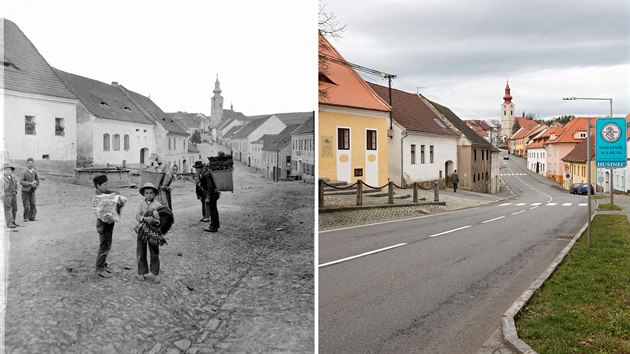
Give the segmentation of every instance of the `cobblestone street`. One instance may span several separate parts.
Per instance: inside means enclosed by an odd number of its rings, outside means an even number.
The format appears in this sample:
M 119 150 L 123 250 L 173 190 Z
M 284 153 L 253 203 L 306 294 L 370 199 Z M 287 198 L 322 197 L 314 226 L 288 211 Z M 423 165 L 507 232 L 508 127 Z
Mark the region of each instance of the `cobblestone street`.
M 135 211 L 141 199 L 138 189 L 118 188 L 129 200 L 122 212 L 122 222 L 116 224 L 108 264 L 115 270 L 112 278 L 100 278 L 94 271 L 98 239 L 91 203 L 94 187 L 71 184 L 72 178 L 46 176 L 38 192 L 38 221 L 26 223 L 18 217 L 19 228 L 5 233 L 4 246 L 8 254 L 5 323 L 5 348 L 8 353 L 153 353 L 266 352 L 312 352 L 314 347 L 313 185 L 298 182 L 271 182 L 236 162 L 234 174 L 234 193 L 223 192 L 218 203 L 222 226 L 217 234 L 202 231 L 200 203 L 196 198 L 194 184 L 187 181 L 173 182 L 173 204 L 175 223 L 168 234 L 169 244 L 160 248 L 161 284 L 136 280 L 136 258 Z

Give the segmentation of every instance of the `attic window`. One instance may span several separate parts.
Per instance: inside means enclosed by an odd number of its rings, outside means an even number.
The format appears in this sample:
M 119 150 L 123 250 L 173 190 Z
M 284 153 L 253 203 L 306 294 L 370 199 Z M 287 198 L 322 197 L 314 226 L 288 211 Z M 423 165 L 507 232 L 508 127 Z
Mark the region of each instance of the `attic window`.
M 16 65 L 9 61 L 5 59 L 6 60 L 2 61 L 3 66 L 9 68 L 13 68 L 17 70 L 19 70 L 19 69 Z
M 101 101 L 100 104 L 101 105 L 106 107 L 110 106 L 104 101 Z
M 125 110 L 131 112 L 131 109 L 128 107 L 126 106 L 122 108 Z
M 446 127 L 439 119 L 435 118 L 434 117 L 435 122 L 443 128 L 447 128 Z

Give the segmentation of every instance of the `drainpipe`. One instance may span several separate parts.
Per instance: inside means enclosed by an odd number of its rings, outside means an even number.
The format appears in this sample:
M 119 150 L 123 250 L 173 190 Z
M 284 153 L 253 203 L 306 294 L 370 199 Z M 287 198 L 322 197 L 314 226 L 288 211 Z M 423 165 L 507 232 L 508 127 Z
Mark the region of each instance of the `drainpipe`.
M 403 171 L 404 167 L 404 148 L 403 141 L 408 135 L 407 130 L 404 130 L 404 136 L 401 137 L 401 187 L 404 187 L 404 175 Z

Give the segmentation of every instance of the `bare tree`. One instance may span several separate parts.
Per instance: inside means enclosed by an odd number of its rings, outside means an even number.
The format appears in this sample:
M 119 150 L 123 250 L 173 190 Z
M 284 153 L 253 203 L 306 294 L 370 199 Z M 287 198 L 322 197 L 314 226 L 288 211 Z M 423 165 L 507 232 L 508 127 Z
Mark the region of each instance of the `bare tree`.
M 320 2 L 318 17 L 318 21 L 319 33 L 320 33 L 318 46 L 319 50 L 318 62 L 319 70 L 319 81 L 324 82 L 329 81 L 328 76 L 328 63 L 323 54 L 325 51 L 325 43 L 324 36 L 332 38 L 340 38 L 345 26 L 340 24 L 335 14 L 325 10 L 325 4 Z M 319 89 L 319 95 L 321 99 L 327 97 L 327 91 L 320 86 Z

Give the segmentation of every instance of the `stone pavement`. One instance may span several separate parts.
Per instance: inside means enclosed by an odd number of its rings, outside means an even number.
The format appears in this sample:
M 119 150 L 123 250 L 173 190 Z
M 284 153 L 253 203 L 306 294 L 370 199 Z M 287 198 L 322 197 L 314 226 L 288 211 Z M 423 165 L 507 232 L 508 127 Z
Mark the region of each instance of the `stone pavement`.
M 268 182 L 244 166 L 238 165 L 235 172 L 235 192 L 223 192 L 218 204 L 222 226 L 218 233 L 203 232 L 200 221 L 200 203 L 196 198 L 192 182 L 179 181 L 173 182 L 173 205 L 176 221 L 168 235 L 169 243 L 160 249 L 162 283 L 136 281 L 135 235 L 133 231 L 135 211 L 141 199 L 137 189 L 120 189 L 129 200 L 122 213 L 122 221 L 115 225 L 112 248 L 107 260 L 115 275 L 107 279 L 94 274 L 94 265 L 98 241 L 91 204 L 94 188 L 46 178 L 38 191 L 38 221 L 26 223 L 3 237 L 5 256 L 9 257 L 6 272 L 6 307 L 2 312 L 4 320 L 4 348 L 7 353 L 191 353 L 240 352 L 312 352 L 314 347 L 313 190 L 313 186 L 298 182 Z

